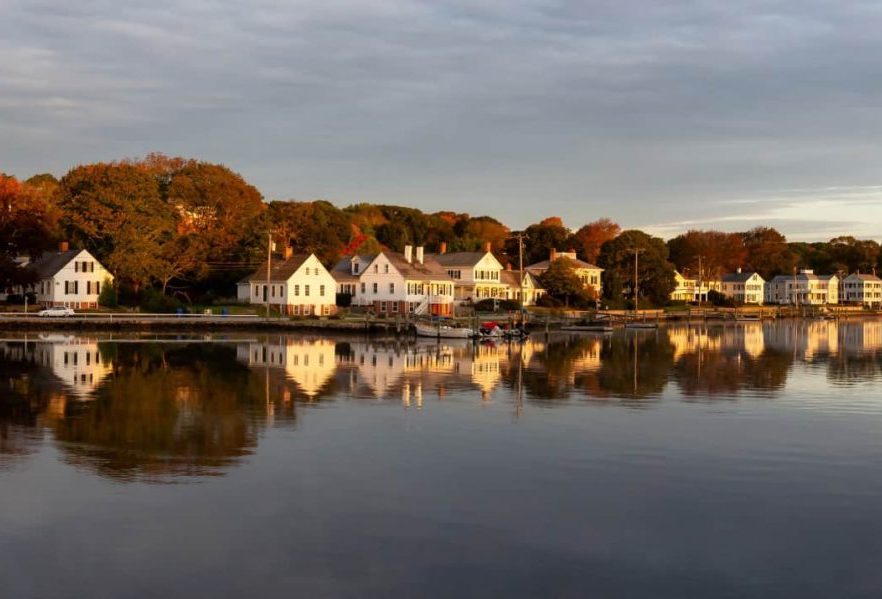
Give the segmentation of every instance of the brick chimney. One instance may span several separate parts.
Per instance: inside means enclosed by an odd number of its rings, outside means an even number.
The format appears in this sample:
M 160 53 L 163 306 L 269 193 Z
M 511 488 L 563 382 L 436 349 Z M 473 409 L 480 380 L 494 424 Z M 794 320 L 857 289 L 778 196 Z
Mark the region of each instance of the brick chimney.
M 416 260 L 419 264 L 423 264 L 424 258 L 424 247 L 422 246 L 417 246 L 416 249 Z
M 61 241 L 60 243 L 59 241 L 58 249 L 61 253 L 69 251 L 69 242 L 67 241 Z
M 550 251 L 550 261 L 552 262 L 557 259 L 557 250 L 554 248 L 553 247 Z
M 413 255 L 413 246 L 409 245 L 405 245 L 403 254 L 406 262 L 409 263 L 413 262 L 412 261 Z
M 491 246 L 492 248 L 491 242 L 487 241 L 489 242 L 485 242 L 484 247 L 484 251 L 489 253 L 491 250 Z
M 441 240 L 440 245 L 439 253 L 443 255 L 444 254 L 446 253 L 447 249 L 447 243 L 446 241 L 442 241 Z
M 290 259 L 293 255 L 293 248 L 290 246 L 286 246 L 284 249 L 284 259 L 286 260 Z
M 505 268 L 506 271 L 510 271 L 512 270 L 512 266 L 511 262 L 507 262 Z

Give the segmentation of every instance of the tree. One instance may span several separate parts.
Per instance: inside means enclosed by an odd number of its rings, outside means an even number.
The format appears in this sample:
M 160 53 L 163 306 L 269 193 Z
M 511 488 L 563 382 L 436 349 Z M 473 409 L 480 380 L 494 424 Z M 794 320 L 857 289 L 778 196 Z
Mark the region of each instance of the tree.
M 668 245 L 670 260 L 681 272 L 697 276 L 701 266 L 701 276 L 706 280 L 712 278 L 719 278 L 722 274 L 735 271 L 744 265 L 747 253 L 743 238 L 740 234 L 709 230 L 705 231 L 691 230 L 668 241 Z
M 560 258 L 551 262 L 548 268 L 540 277 L 540 281 L 548 294 L 557 299 L 562 300 L 568 305 L 584 306 L 592 303 L 596 295 L 591 289 L 586 288 L 576 271 L 577 264 L 568 258 Z
M 607 218 L 602 218 L 582 226 L 573 236 L 574 240 L 577 244 L 577 250 L 582 259 L 589 263 L 596 264 L 599 257 L 601 247 L 606 242 L 614 238 L 620 233 L 621 229 L 619 225 Z
M 756 227 L 742 234 L 747 254 L 746 258 L 748 266 L 767 280 L 778 274 L 790 274 L 798 265 L 798 256 L 789 248 L 783 235 L 773 228 L 765 227 Z
M 315 253 L 324 264 L 330 265 L 339 260 L 353 236 L 353 232 L 349 216 L 345 213 L 326 201 L 305 202 L 287 201 L 272 201 L 269 206 L 269 221 L 277 239 L 280 239 L 297 253 Z
M 616 238 L 605 243 L 602 247 L 598 262 L 605 271 L 604 293 L 611 300 L 619 299 L 623 293 L 626 298 L 633 298 L 634 294 L 633 282 L 635 250 L 639 251 L 638 287 L 640 296 L 648 298 L 654 305 L 663 305 L 667 303 L 671 293 L 675 287 L 674 268 L 668 260 L 668 250 L 664 241 L 638 230 L 629 230 L 623 232 Z
M 155 278 L 156 265 L 165 243 L 169 242 L 176 234 L 176 224 L 173 211 L 161 197 L 155 179 L 148 170 L 138 165 L 122 163 L 99 163 L 74 168 L 60 180 L 58 194 L 58 204 L 63 212 L 62 225 L 73 241 L 83 246 L 108 266 L 118 279 L 132 286 L 135 291 L 148 284 Z
M 53 246 L 58 233 L 58 213 L 50 203 L 47 195 L 29 184 L 20 182 L 13 177 L 0 175 L 0 252 L 10 256 L 21 255 L 29 255 L 34 257 Z
M 559 217 L 549 217 L 537 224 L 530 225 L 524 232 L 526 236 L 525 243 L 525 264 L 531 264 L 548 259 L 552 249 L 561 250 L 567 250 L 573 247 L 571 232 L 563 224 Z M 506 255 L 513 257 L 518 257 L 517 240 L 510 240 L 506 247 Z

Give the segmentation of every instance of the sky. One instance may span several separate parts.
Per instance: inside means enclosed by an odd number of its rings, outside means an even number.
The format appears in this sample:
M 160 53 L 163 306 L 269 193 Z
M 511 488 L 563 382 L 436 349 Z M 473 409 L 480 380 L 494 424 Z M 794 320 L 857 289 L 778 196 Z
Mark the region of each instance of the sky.
M 842 233 L 882 240 L 882 2 L 793 0 L 619 0 L 613 1 L 489 0 L 248 0 L 0 0 L 0 170 L 23 178 L 45 171 L 60 176 L 77 164 L 139 156 L 155 151 L 227 164 L 271 199 L 326 199 L 338 205 L 369 202 L 492 215 L 515 229 L 555 214 L 573 229 L 602 216 L 667 238 L 691 228 L 742 230 L 759 225 L 776 227 L 793 240 L 825 240 Z

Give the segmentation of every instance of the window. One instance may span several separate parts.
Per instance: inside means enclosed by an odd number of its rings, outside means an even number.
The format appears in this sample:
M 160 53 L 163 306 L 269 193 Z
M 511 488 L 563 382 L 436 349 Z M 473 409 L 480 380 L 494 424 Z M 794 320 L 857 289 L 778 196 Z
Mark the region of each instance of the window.
M 75 260 L 74 264 L 75 268 L 75 272 L 79 272 L 79 262 L 76 262 Z
M 255 296 L 259 296 L 259 287 L 258 285 L 254 285 L 254 292 L 253 292 Z
M 385 264 L 384 267 L 384 273 L 388 274 L 389 272 L 389 264 Z
M 395 286 L 394 282 L 390 282 L 389 285 L 389 292 L 390 294 L 394 294 L 395 292 Z
M 297 284 L 295 284 L 294 287 L 294 296 L 299 296 L 300 286 Z
M 309 296 L 310 294 L 310 289 L 309 285 L 305 285 L 304 288 L 304 294 L 305 296 Z
M 98 281 L 97 280 L 94 284 L 94 293 L 96 294 L 100 294 L 101 289 L 100 291 L 101 283 Z
M 321 285 L 320 288 L 320 296 L 324 297 L 325 295 L 325 285 Z
M 271 286 L 271 297 L 275 297 L 276 295 L 276 286 L 272 285 L 274 286 Z
M 385 301 L 380 303 L 380 311 L 385 313 L 387 308 L 387 304 Z
M 377 273 L 379 272 L 379 266 L 375 264 L 374 267 L 374 272 Z
M 399 309 L 399 307 L 398 302 L 393 302 L 392 305 L 392 312 L 397 313 Z
M 361 285 L 361 293 L 364 294 L 366 293 L 366 284 L 365 282 L 361 282 L 360 287 Z
M 87 294 L 91 294 L 91 281 L 86 281 L 86 292 Z
M 374 282 L 372 286 L 373 292 L 373 294 L 377 294 L 378 292 L 378 283 Z
M 356 262 L 353 266 L 353 272 L 354 274 L 358 274 L 359 272 L 360 265 L 357 263 Z

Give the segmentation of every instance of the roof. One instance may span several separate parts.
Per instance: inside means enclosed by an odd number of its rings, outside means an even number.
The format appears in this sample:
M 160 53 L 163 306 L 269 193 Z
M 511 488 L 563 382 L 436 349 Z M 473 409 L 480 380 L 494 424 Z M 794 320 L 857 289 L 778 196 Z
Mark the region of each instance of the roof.
M 443 266 L 475 266 L 486 256 L 488 252 L 452 252 L 454 253 L 434 254 L 429 255 Z
M 579 259 L 574 259 L 564 256 L 560 256 L 556 259 L 563 259 L 565 258 L 575 263 L 576 268 L 583 269 L 599 270 L 603 271 L 604 269 L 592 264 L 583 261 Z M 524 267 L 528 270 L 547 270 L 551 264 L 551 260 L 545 260 Z
M 366 265 L 370 263 L 373 260 L 375 256 L 367 255 L 361 255 L 357 256 L 348 256 L 341 259 L 338 263 L 334 265 L 330 272 L 333 278 L 337 281 L 359 281 L 359 275 L 352 274 L 351 270 L 353 258 L 357 258 Z
M 516 270 L 503 270 L 501 272 L 500 281 L 505 284 L 515 288 L 520 287 L 520 271 Z M 542 289 L 542 285 L 534 275 L 527 271 L 525 271 L 525 283 L 528 279 L 534 288 Z
M 429 255 L 425 256 L 422 264 L 414 260 L 408 264 L 403 255 L 393 252 L 382 252 L 392 264 L 403 276 L 416 278 L 423 277 L 430 277 L 435 280 L 454 281 L 447 273 L 446 270 L 433 256 Z
M 84 250 L 81 249 L 73 249 L 63 252 L 44 252 L 39 259 L 29 265 L 29 268 L 33 270 L 41 280 L 50 278 L 56 274 L 79 254 Z
M 852 273 L 845 278 L 850 279 L 858 279 L 862 281 L 882 282 L 880 278 L 874 274 Z
M 721 281 L 724 282 L 731 282 L 742 283 L 747 281 L 755 275 L 760 276 L 755 272 L 737 272 L 735 273 L 728 273 L 722 276 Z
M 795 279 L 803 281 L 809 281 L 813 280 L 824 281 L 828 281 L 837 276 L 833 274 L 827 275 L 817 275 L 813 273 L 799 273 L 796 275 L 777 275 L 770 280 L 771 283 L 789 282 Z
M 296 254 L 285 260 L 272 260 L 270 266 L 271 270 L 270 275 L 270 282 L 283 282 L 288 280 L 303 264 L 312 254 Z M 267 263 L 263 262 L 260 268 L 240 281 L 241 282 L 266 281 Z

